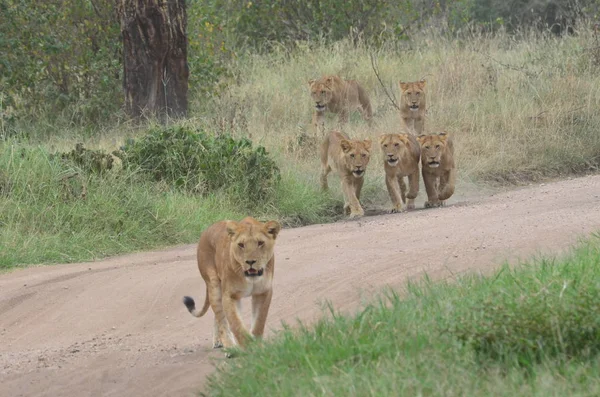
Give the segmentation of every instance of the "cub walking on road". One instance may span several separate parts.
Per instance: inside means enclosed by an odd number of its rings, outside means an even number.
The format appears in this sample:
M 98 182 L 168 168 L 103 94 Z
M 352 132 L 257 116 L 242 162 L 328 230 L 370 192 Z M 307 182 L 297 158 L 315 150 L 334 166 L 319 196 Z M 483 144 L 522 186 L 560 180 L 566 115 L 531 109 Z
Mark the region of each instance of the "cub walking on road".
M 339 174 L 345 201 L 344 208 L 345 214 L 350 214 L 350 218 L 352 218 L 364 215 L 364 211 L 361 206 L 359 201 L 361 190 L 363 185 L 366 168 L 370 160 L 371 148 L 371 139 L 359 140 L 351 140 L 344 134 L 338 131 L 332 131 L 324 140 L 321 147 L 321 185 L 324 190 L 328 189 L 328 184 L 327 180 L 329 172 L 333 169 Z
M 275 221 L 262 223 L 251 217 L 247 217 L 240 222 L 222 221 L 212 225 L 201 234 L 197 250 L 198 268 L 206 284 L 206 296 L 203 308 L 199 312 L 195 307 L 195 301 L 187 295 L 182 301 L 193 316 L 200 317 L 206 313 L 210 304 L 215 315 L 213 341 L 213 347 L 231 347 L 237 343 L 244 348 L 253 337 L 262 337 L 271 300 L 274 269 L 275 264 L 274 253 L 275 240 L 282 227 Z M 244 326 L 240 317 L 241 298 L 252 296 L 252 316 L 251 335 Z M 235 340 L 232 340 L 230 333 L 234 336 Z
M 426 94 L 425 89 L 426 83 L 425 79 L 417 82 L 401 82 L 399 83 L 401 90 L 401 104 L 400 109 L 401 117 L 405 125 L 408 129 L 413 131 L 414 134 L 419 135 L 424 133 L 424 128 L 426 108 Z
M 419 188 L 419 171 L 420 149 L 419 144 L 414 136 L 410 134 L 402 133 L 404 134 L 385 134 L 380 137 L 380 144 L 384 159 L 385 179 L 388 192 L 393 205 L 392 213 L 403 211 L 402 204 L 407 202 L 406 209 L 415 209 L 414 201 L 418 194 Z M 406 185 L 404 181 L 404 177 L 408 177 L 409 189 L 408 194 L 406 194 Z
M 456 175 L 456 171 L 454 159 L 454 152 L 452 138 L 447 133 L 443 132 L 439 134 L 422 135 L 417 138 L 420 144 L 421 148 L 422 174 L 428 198 L 425 204 L 425 208 L 443 206 L 445 201 L 453 195 L 455 189 Z

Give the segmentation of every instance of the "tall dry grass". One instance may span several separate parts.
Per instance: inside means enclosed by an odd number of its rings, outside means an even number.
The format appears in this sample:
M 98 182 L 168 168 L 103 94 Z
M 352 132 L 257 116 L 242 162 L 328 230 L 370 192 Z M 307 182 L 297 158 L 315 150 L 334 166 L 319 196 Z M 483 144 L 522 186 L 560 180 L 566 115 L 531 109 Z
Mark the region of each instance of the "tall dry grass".
M 362 43 L 355 47 L 349 42 L 300 44 L 293 49 L 281 47 L 269 54 L 252 54 L 240 56 L 233 67 L 233 79 L 226 92 L 206 105 L 195 105 L 197 120 L 210 130 L 231 132 L 247 136 L 283 155 L 287 163 L 315 177 L 318 171 L 311 119 L 312 105 L 308 92 L 308 80 L 324 74 L 335 74 L 360 81 L 370 94 L 375 113 L 375 125 L 371 129 L 355 113 L 344 130 L 353 136 L 375 138 L 381 133 L 399 131 L 399 114 L 391 104 L 373 72 L 369 55 L 374 53 L 381 77 L 391 94 L 399 98 L 398 80 L 427 79 L 428 111 L 425 131 L 434 132 L 445 130 L 454 134 L 460 179 L 464 181 L 480 181 L 519 182 L 544 177 L 595 170 L 600 162 L 600 112 L 600 65 L 597 60 L 598 40 L 592 29 L 583 29 L 576 35 L 561 38 L 533 31 L 511 36 L 502 32 L 493 35 L 467 34 L 458 39 L 450 39 L 432 30 L 413 42 L 388 42 L 377 48 Z M 382 172 L 376 161 L 369 175 L 377 180 Z M 327 126 L 336 127 L 336 117 L 329 116 Z

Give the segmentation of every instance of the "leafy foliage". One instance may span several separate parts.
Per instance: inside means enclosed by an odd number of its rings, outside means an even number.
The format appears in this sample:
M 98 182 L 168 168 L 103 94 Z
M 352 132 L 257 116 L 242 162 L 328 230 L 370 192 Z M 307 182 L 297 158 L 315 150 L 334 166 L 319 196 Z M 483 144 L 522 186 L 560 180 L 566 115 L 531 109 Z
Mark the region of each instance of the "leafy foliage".
M 138 167 L 158 181 L 164 181 L 177 187 L 193 192 L 207 193 L 223 189 L 239 198 L 243 198 L 251 203 L 268 198 L 279 179 L 279 170 L 262 145 L 253 149 L 251 140 L 246 138 L 236 139 L 228 135 L 212 136 L 205 133 L 180 126 L 162 128 L 154 128 L 139 141 L 131 140 L 121 149 L 125 167 Z

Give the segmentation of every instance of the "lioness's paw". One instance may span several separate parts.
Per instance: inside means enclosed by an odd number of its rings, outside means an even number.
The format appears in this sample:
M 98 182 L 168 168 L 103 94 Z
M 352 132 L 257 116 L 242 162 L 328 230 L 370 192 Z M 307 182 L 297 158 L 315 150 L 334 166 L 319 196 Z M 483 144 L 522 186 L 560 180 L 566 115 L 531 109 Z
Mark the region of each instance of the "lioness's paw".
M 432 201 L 426 201 L 424 205 L 425 208 L 431 208 L 440 207 L 441 205 L 439 201 L 434 202 Z
M 400 213 L 405 212 L 405 209 L 401 207 L 397 207 L 392 209 L 391 208 L 390 213 L 394 214 L 395 213 Z
M 216 349 L 221 348 L 223 347 L 223 343 L 220 341 L 218 340 L 213 342 L 213 348 Z
M 406 205 L 406 209 L 408 210 L 412 210 L 415 209 L 415 204 L 413 203 L 409 203 Z

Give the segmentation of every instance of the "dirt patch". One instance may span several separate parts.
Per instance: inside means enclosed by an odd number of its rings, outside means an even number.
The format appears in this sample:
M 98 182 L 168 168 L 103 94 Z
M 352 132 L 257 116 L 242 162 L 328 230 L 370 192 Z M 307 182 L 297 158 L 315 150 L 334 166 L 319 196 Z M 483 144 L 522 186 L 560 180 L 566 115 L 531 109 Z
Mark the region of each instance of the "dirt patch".
M 91 263 L 34 267 L 0 275 L 0 395 L 13 396 L 195 396 L 223 353 L 211 351 L 212 313 L 200 319 L 191 317 L 180 300 L 187 293 L 201 301 L 204 297 L 204 286 L 195 263 L 195 245 L 187 245 L 166 250 L 124 256 Z M 600 176 L 591 176 L 498 194 L 482 199 L 461 201 L 445 208 L 366 217 L 361 220 L 283 230 L 277 244 L 274 295 L 268 323 L 268 335 L 284 321 L 292 323 L 298 318 L 308 322 L 321 314 L 319 302 L 329 300 L 340 310 L 353 310 L 383 286 L 399 286 L 426 273 L 435 279 L 452 277 L 468 271 L 487 272 L 506 260 L 514 261 L 545 252 L 559 252 L 600 227 Z M 246 320 L 249 316 L 247 303 L 244 308 Z

